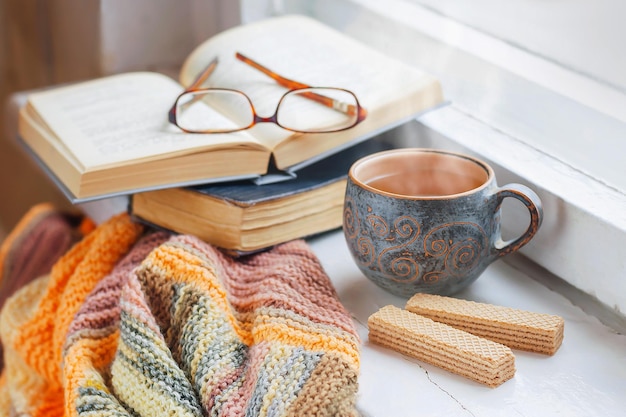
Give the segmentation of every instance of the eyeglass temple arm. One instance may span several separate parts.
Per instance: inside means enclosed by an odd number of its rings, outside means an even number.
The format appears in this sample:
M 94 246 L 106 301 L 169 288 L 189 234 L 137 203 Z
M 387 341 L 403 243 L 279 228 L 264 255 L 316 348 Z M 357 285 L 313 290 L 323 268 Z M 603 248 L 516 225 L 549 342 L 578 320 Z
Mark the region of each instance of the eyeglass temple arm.
M 344 103 L 322 95 L 311 92 L 305 92 L 301 95 L 323 105 L 350 115 L 357 115 L 358 121 L 364 120 L 368 112 L 362 107 Z M 279 84 L 287 88 L 292 89 L 313 88 L 306 84 L 295 81 L 279 75 L 253 60 L 238 52 L 235 53 L 236 58 L 258 70 L 275 80 Z
M 218 59 L 216 56 L 207 66 L 185 90 L 184 92 L 192 91 L 198 88 L 205 82 L 215 69 L 218 63 Z M 177 100 L 169 111 L 168 114 L 168 119 L 170 123 L 176 124 L 176 108 Z M 197 98 L 186 104 L 189 105 L 196 101 Z
M 218 63 L 218 59 L 216 56 L 207 66 L 197 77 L 189 87 L 185 90 L 188 91 L 199 88 L 208 78 L 212 73 L 215 69 Z

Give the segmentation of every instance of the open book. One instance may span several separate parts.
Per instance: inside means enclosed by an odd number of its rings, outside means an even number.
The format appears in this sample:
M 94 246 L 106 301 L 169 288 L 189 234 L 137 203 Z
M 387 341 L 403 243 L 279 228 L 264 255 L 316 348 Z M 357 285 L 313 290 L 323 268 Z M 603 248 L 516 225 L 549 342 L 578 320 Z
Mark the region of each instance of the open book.
M 121 74 L 30 94 L 26 106 L 20 111 L 19 132 L 22 140 L 74 202 L 162 188 L 265 176 L 269 170 L 291 172 L 401 123 L 442 102 L 441 86 L 435 78 L 376 51 L 310 18 L 293 15 L 273 18 L 227 30 L 207 40 L 191 53 L 181 69 L 179 83 L 159 73 L 141 72 Z M 280 98 L 287 90 L 265 74 L 237 59 L 237 51 L 281 75 L 311 86 L 344 88 L 353 92 L 367 112 L 365 120 L 350 129 L 332 133 L 294 133 L 271 123 L 259 123 L 249 129 L 233 133 L 209 134 L 185 133 L 168 121 L 168 112 L 180 93 L 196 79 L 214 58 L 220 60 L 202 87 L 238 89 L 250 98 L 258 115 L 265 117 L 272 115 Z M 221 109 L 223 118 L 234 117 L 225 109 Z

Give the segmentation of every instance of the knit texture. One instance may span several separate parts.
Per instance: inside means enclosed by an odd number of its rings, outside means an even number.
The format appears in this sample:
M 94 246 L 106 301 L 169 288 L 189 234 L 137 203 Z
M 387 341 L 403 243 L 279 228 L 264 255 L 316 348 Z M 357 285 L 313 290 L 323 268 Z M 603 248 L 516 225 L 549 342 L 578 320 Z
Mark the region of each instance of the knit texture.
M 0 246 L 0 309 L 4 304 L 6 299 L 19 289 L 38 277 L 49 273 L 52 267 L 67 250 L 83 236 L 83 232 L 87 232 L 93 229 L 93 224 L 89 219 L 77 214 L 63 213 L 58 211 L 52 204 L 42 203 L 34 206 L 23 216 Z M 0 355 L 0 369 L 3 365 L 3 355 Z M 0 354 L 3 352 L 0 346 Z
M 46 391 L 47 381 L 43 376 L 34 371 L 26 362 L 24 358 L 24 352 L 14 347 L 17 338 L 23 325 L 32 319 L 36 307 L 41 300 L 49 283 L 49 276 L 44 276 L 34 280 L 29 284 L 20 289 L 11 297 L 7 301 L 0 315 L 0 334 L 5 345 L 4 354 L 6 365 L 2 375 L 2 389 L 0 389 L 1 405 L 0 412 L 2 416 L 25 415 L 23 416 L 35 415 L 35 409 L 40 405 L 39 394 Z
M 90 233 L 67 252 L 53 266 L 45 287 L 38 287 L 41 291 L 33 291 L 30 284 L 22 288 L 29 295 L 19 307 L 18 313 L 7 305 L 2 311 L 2 316 L 10 315 L 23 317 L 18 328 L 9 329 L 8 333 L 0 326 L 0 332 L 5 350 L 6 389 L 10 392 L 14 413 L 34 416 L 61 416 L 64 411 L 64 380 L 62 372 L 63 360 L 62 351 L 70 323 L 87 296 L 101 279 L 108 275 L 122 256 L 126 254 L 142 233 L 142 227 L 132 222 L 125 213 L 114 217 Z M 0 323 L 10 323 L 15 321 L 1 318 Z M 13 371 L 18 377 L 9 378 Z M 17 357 L 21 360 L 8 360 Z M 32 283 L 39 284 L 39 280 Z
M 192 236 L 170 236 L 163 232 L 151 233 L 139 239 L 140 230 L 125 214 L 108 223 L 117 231 L 103 234 L 106 223 L 87 236 L 55 265 L 50 277 L 34 281 L 10 299 L 0 317 L 0 336 L 11 344 L 11 362 L 4 373 L 5 397 L 0 396 L 0 404 L 9 403 L 12 413 L 36 416 L 84 415 L 95 416 L 327 416 L 354 416 L 359 366 L 359 340 L 350 316 L 340 302 L 329 279 L 305 241 L 290 242 L 261 253 L 234 259 Z M 79 275 L 73 274 L 88 257 L 92 265 Z M 91 236 L 106 234 L 108 239 L 98 240 Z
M 7 297 L 32 280 L 48 273 L 56 261 L 78 240 L 82 237 L 80 225 L 89 221 L 80 216 L 60 212 L 50 203 L 41 203 L 32 207 L 20 220 L 0 246 L 0 308 L 4 303 Z

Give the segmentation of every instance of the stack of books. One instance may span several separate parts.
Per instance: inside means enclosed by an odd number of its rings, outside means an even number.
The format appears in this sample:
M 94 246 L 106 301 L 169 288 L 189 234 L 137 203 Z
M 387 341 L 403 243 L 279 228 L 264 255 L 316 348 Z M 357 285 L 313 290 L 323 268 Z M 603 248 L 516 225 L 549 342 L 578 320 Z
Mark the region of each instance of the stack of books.
M 226 250 L 243 253 L 259 250 L 295 238 L 308 236 L 340 227 L 347 172 L 352 162 L 369 153 L 395 146 L 391 141 L 377 139 L 379 135 L 444 102 L 440 83 L 432 76 L 389 57 L 308 17 L 292 15 L 273 18 L 226 30 L 201 44 L 190 54 L 181 69 L 178 82 L 161 74 L 146 72 L 120 74 L 30 94 L 26 104 L 20 111 L 19 128 L 20 140 L 73 203 L 77 203 L 123 195 L 129 197 L 129 211 L 140 220 L 178 232 L 192 233 Z M 277 73 L 310 86 L 342 88 L 353 92 L 368 115 L 363 121 L 348 129 L 330 133 L 296 133 L 269 123 L 260 123 L 249 129 L 232 133 L 187 133 L 168 122 L 168 111 L 180 93 L 189 86 L 214 58 L 218 58 L 217 66 L 201 87 L 230 89 L 246 92 L 259 116 L 266 117 L 274 113 L 278 99 L 289 89 L 236 58 L 237 51 Z M 234 117 L 226 108 L 214 108 L 226 119 Z

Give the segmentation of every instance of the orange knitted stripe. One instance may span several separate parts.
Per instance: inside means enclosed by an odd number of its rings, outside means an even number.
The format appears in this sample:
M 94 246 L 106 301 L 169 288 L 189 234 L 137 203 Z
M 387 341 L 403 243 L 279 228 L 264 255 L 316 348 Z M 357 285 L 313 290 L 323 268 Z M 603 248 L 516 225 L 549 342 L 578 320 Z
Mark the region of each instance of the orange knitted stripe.
M 69 326 L 75 314 L 84 302 L 86 297 L 93 289 L 98 282 L 112 271 L 115 265 L 130 249 L 140 236 L 142 227 L 132 222 L 125 213 L 108 233 L 103 233 L 95 243 L 95 247 L 90 252 L 90 256 L 81 263 L 74 274 L 73 279 L 69 280 L 66 288 L 61 295 L 61 313 L 57 319 L 53 342 L 55 350 L 55 358 L 62 361 L 62 351 L 66 338 Z
M 253 336 L 256 343 L 260 341 L 276 341 L 291 346 L 301 346 L 310 351 L 315 352 L 335 352 L 341 355 L 348 361 L 358 368 L 360 361 L 358 351 L 358 346 L 354 343 L 321 333 L 312 333 L 284 325 L 284 323 L 277 323 L 273 324 L 263 324 L 254 326 L 253 331 Z
M 40 397 L 40 401 L 37 408 L 32 411 L 30 417 L 60 417 L 64 415 L 64 408 L 63 393 L 62 389 L 50 390 L 50 389 L 43 392 Z
M 100 379 L 100 371 L 110 365 L 116 353 L 119 337 L 119 330 L 103 338 L 93 339 L 84 338 L 71 345 L 66 353 L 64 366 L 65 388 L 65 411 L 66 415 L 73 416 L 77 415 L 77 411 L 76 402 L 79 394 L 78 388 L 89 384 L 88 380 L 93 380 L 94 376 Z
M 25 324 L 20 335 L 16 341 L 16 349 L 24 351 L 28 363 L 48 380 L 53 391 L 61 388 L 60 364 L 62 360 L 62 351 L 69 325 L 73 317 L 97 282 L 110 272 L 116 263 L 130 248 L 140 235 L 143 227 L 132 222 L 126 212 L 113 217 L 96 229 L 72 249 L 54 265 L 48 290 L 33 318 Z
M 54 327 L 54 318 L 57 313 L 60 296 L 59 288 L 63 288 L 81 259 L 85 256 L 96 235 L 90 234 L 67 252 L 54 266 L 46 290 L 38 307 L 29 321 L 25 322 L 21 329 L 15 337 L 13 348 L 21 354 L 25 361 L 33 370 L 47 379 L 51 385 L 58 385 L 58 366 L 53 359 L 52 343 Z
M 83 236 L 85 236 L 90 233 L 97 228 L 96 224 L 92 219 L 88 217 L 84 217 L 81 221 L 78 227 L 78 229 Z
M 96 339 L 84 338 L 79 340 L 70 347 L 64 359 L 64 369 L 66 378 L 70 377 L 73 369 L 88 366 L 98 369 L 104 369 L 110 364 L 115 356 L 120 334 L 119 329 L 105 337 Z

